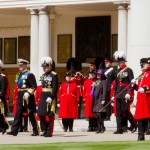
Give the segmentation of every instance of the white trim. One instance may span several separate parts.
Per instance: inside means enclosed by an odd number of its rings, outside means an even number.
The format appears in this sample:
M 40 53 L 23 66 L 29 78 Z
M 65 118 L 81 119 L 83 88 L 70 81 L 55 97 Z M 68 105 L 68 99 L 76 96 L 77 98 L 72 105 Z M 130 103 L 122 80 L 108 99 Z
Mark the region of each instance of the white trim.
M 0 2 L 0 8 L 15 8 L 30 7 L 35 6 L 33 7 L 40 6 L 47 6 L 62 5 L 77 4 L 84 4 L 97 3 L 101 3 L 112 2 L 112 3 L 116 1 L 117 0 L 4 0 Z

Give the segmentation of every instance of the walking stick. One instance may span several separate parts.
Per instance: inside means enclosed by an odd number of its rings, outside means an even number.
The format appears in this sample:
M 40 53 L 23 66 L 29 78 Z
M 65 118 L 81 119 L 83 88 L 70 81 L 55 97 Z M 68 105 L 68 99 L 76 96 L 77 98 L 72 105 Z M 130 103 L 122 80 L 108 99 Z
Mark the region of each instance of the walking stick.
M 100 112 L 113 102 L 115 98 L 117 97 L 125 91 L 132 83 L 131 83 L 126 87 L 119 93 L 114 97 L 114 99 L 113 99 L 103 107 L 98 111 Z M 135 79 L 136 81 L 141 74 Z
M 57 120 L 61 128 L 64 130 L 63 126 L 60 122 L 58 118 L 58 115 L 56 115 L 55 111 L 54 114 L 56 116 L 56 120 Z

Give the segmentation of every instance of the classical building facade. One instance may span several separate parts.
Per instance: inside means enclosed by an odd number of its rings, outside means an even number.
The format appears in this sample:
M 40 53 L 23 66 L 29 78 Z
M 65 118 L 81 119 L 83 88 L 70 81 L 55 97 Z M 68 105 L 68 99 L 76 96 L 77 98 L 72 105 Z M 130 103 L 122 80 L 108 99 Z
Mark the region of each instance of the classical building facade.
M 87 63 L 91 61 L 97 54 L 100 48 L 100 54 L 106 54 L 111 57 L 112 57 L 114 50 L 124 51 L 127 56 L 128 65 L 134 70 L 136 76 L 140 73 L 139 64 L 139 59 L 142 57 L 146 57 L 150 56 L 150 27 L 149 29 L 150 21 L 150 0 L 75 0 L 21 0 L 23 1 L 15 0 L 2 0 L 0 3 L 0 55 L 4 63 L 5 68 L 11 84 L 11 88 L 12 90 L 17 70 L 16 58 L 21 57 L 30 59 L 30 69 L 36 76 L 37 81 L 39 81 L 39 77 L 42 73 L 42 70 L 40 66 L 40 59 L 44 56 L 51 56 L 55 61 L 58 74 L 61 81 L 66 70 L 65 58 L 72 57 L 76 57 L 82 50 L 81 46 L 77 49 L 78 44 L 79 45 L 84 42 L 87 46 L 82 48 L 84 52 L 92 56 L 90 59 L 88 55 L 83 56 L 82 52 L 81 54 L 84 58 L 83 71 L 86 72 L 88 65 Z M 109 21 L 100 22 L 99 26 L 103 28 L 102 32 L 96 25 L 91 24 L 92 21 L 89 19 L 94 19 L 98 17 L 107 17 L 109 16 Z M 100 41 L 101 45 L 98 45 L 95 50 L 94 47 L 88 44 L 88 38 L 92 44 L 92 39 L 89 34 L 93 35 L 94 40 L 99 39 L 99 40 L 96 44 Z M 78 18 L 82 19 L 82 17 L 86 20 L 88 20 L 87 25 L 85 20 L 83 27 L 80 22 L 78 26 Z M 85 43 L 84 38 L 86 36 L 86 30 L 83 38 L 82 35 L 84 29 L 87 29 L 88 37 Z M 100 30 L 101 34 L 97 37 L 94 33 Z M 98 28 L 95 32 L 92 26 L 94 25 Z M 107 36 L 107 41 L 105 38 L 105 29 Z M 90 30 L 92 28 L 92 32 L 90 34 Z M 102 18 L 99 20 L 106 20 Z M 109 25 L 107 29 L 104 28 Z M 104 42 L 106 46 L 103 47 Z

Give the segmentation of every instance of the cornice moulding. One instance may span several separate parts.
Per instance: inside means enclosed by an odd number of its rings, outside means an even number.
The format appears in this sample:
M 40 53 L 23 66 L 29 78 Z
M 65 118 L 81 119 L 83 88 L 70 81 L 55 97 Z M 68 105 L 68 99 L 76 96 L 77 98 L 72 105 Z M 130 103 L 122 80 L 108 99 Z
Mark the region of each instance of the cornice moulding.
M 25 8 L 35 7 L 52 6 L 63 5 L 78 4 L 83 4 L 98 3 L 104 3 L 109 2 L 113 3 L 117 0 L 2 0 L 0 3 L 0 8 L 20 8 L 27 7 Z

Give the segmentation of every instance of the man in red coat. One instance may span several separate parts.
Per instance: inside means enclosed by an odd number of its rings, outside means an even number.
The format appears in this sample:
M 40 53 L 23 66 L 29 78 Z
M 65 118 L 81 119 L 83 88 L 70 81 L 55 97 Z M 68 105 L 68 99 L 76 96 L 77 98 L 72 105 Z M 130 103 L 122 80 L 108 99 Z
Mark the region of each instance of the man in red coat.
M 72 76 L 70 72 L 67 72 L 65 76 L 66 81 L 61 84 L 58 92 L 58 107 L 60 104 L 59 111 L 59 118 L 62 118 L 62 122 L 64 129 L 64 130 L 66 133 L 69 127 L 69 132 L 73 132 L 73 122 L 75 118 L 78 118 L 78 99 L 79 101 L 78 95 L 77 84 L 71 80 Z
M 92 100 L 92 94 L 95 94 L 93 93 L 92 92 L 92 87 L 93 87 L 95 82 L 97 78 L 96 77 L 96 73 L 97 73 L 95 68 L 90 68 L 89 75 L 88 79 L 85 80 L 83 86 L 83 99 L 85 107 L 84 108 L 84 116 L 89 118 L 89 124 L 88 131 L 95 131 L 97 127 L 97 122 L 95 113 L 92 112 L 93 103 Z
M 145 136 L 144 136 L 147 123 L 147 119 L 149 119 L 150 117 L 150 58 L 142 58 L 140 61 L 141 67 L 143 71 L 143 73 L 138 78 L 138 85 L 135 84 L 135 80 L 132 80 L 132 83 L 136 85 L 134 85 L 137 91 L 137 100 L 136 107 L 135 116 L 134 116 L 138 123 L 138 140 L 145 140 Z

